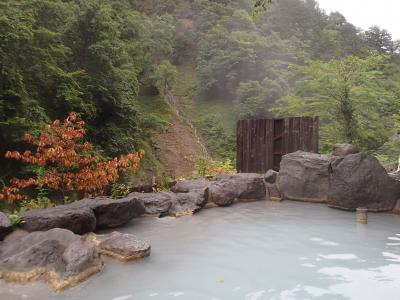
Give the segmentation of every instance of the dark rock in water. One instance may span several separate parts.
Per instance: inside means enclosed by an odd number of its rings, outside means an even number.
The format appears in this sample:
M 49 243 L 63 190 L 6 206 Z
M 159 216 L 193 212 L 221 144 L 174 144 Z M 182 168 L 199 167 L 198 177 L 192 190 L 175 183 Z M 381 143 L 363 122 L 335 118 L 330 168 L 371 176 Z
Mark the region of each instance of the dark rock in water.
M 213 202 L 220 206 L 226 206 L 232 204 L 235 200 L 240 201 L 244 201 L 265 200 L 266 194 L 266 189 L 262 175 L 250 173 L 240 173 L 238 174 L 221 174 L 216 176 L 216 181 L 212 183 L 209 188 L 209 202 Z
M 334 151 L 333 155 L 342 157 L 347 155 L 352 154 L 358 153 L 357 147 L 355 145 L 349 144 L 337 144 L 335 145 L 334 146 Z
M 283 199 L 296 200 L 314 202 L 326 202 L 328 197 L 329 177 L 329 168 L 331 160 L 330 158 L 318 154 L 305 152 L 301 151 L 297 151 L 283 156 L 280 166 L 280 170 L 277 181 L 278 188 L 282 195 Z
M 29 232 L 38 231 L 44 231 L 55 228 L 62 228 L 67 229 L 77 234 L 83 234 L 89 232 L 94 231 L 96 227 L 96 219 L 92 210 L 88 207 L 74 208 L 70 208 L 62 206 L 45 209 L 35 209 L 21 213 L 21 215 L 23 222 L 20 227 Z
M 144 208 L 146 214 L 150 215 L 154 215 L 167 214 L 172 205 L 172 197 L 173 199 L 172 193 L 160 192 L 162 193 L 132 193 L 127 197 L 133 197 L 139 200 Z
M 197 191 L 193 191 L 186 193 L 177 193 L 173 194 L 173 202 L 171 207 L 168 212 L 168 215 L 172 216 L 179 217 L 187 215 L 191 215 L 197 212 L 202 208 L 203 208 L 207 201 L 203 190 L 199 190 Z
M 8 234 L 12 232 L 13 228 L 13 227 L 10 221 L 6 215 L 4 213 L 0 212 L 0 241 L 4 239 Z
M 3 280 L 23 283 L 28 282 L 33 280 L 44 279 L 54 290 L 58 291 L 75 285 L 101 270 L 103 265 L 98 252 L 95 246 L 86 242 L 79 236 L 74 234 L 70 231 L 56 228 L 48 231 L 27 233 L 27 232 L 16 231 L 8 236 L 0 246 L 0 276 Z
M 130 194 L 126 198 L 114 199 L 107 197 L 99 197 L 91 199 L 85 199 L 63 206 L 70 208 L 89 208 L 93 211 L 96 218 L 96 228 L 112 228 L 120 226 L 128 222 L 134 218 L 136 218 L 144 214 L 144 208 L 141 202 Z
M 187 193 L 191 191 L 199 190 L 203 190 L 207 188 L 211 185 L 211 182 L 205 179 L 197 179 L 193 180 L 188 180 L 178 181 L 171 189 L 172 192 L 179 193 Z
M 371 211 L 391 211 L 400 197 L 400 190 L 397 182 L 388 175 L 384 169 L 375 158 L 365 153 L 359 153 L 357 154 L 351 154 L 344 157 L 335 159 L 331 165 L 330 183 L 328 205 L 335 208 L 350 210 L 354 210 L 359 207 L 364 207 Z
M 62 228 L 70 230 L 77 234 L 82 234 L 94 231 L 97 228 L 111 228 L 123 225 L 134 218 L 141 216 L 144 212 L 144 208 L 141 202 L 134 197 L 129 197 L 118 199 L 114 199 L 107 197 L 101 197 L 90 199 L 85 199 L 69 204 L 47 209 L 36 209 L 25 212 L 21 214 L 24 221 L 22 228 L 30 232 L 37 231 L 43 231 L 55 228 Z
M 134 260 L 146 257 L 150 255 L 151 248 L 149 243 L 145 241 L 139 239 L 133 235 L 129 234 L 124 234 L 117 232 L 113 232 L 113 233 L 102 235 L 89 234 L 88 241 L 94 242 L 97 246 L 101 254 L 113 257 L 121 261 L 127 261 Z
M 269 170 L 268 170 L 264 176 L 264 180 L 268 183 L 273 184 L 276 182 L 278 174 L 280 173 L 276 171 L 275 171 L 271 169 Z

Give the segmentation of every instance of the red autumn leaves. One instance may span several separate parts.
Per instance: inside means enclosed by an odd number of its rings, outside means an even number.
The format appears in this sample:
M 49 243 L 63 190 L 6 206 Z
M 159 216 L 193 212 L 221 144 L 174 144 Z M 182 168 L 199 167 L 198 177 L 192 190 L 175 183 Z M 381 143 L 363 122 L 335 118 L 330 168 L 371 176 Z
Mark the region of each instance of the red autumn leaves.
M 84 121 L 78 120 L 76 113 L 70 113 L 68 117 L 63 121 L 56 120 L 51 124 L 46 125 L 38 137 L 27 134 L 24 137 L 24 141 L 33 145 L 35 149 L 34 153 L 28 150 L 22 153 L 17 151 L 7 151 L 6 158 L 18 160 L 31 165 L 35 165 L 43 168 L 44 172 L 39 176 L 33 178 L 23 179 L 14 178 L 10 180 L 10 187 L 4 187 L 0 193 L 0 200 L 4 200 L 11 204 L 15 201 L 25 199 L 21 193 L 23 189 L 40 186 L 65 192 L 77 191 L 81 194 L 100 194 L 104 188 L 118 179 L 120 172 L 137 171 L 139 167 L 140 160 L 144 153 L 143 151 L 132 153 L 107 161 L 100 156 L 95 154 L 90 143 L 82 141 L 86 134 Z

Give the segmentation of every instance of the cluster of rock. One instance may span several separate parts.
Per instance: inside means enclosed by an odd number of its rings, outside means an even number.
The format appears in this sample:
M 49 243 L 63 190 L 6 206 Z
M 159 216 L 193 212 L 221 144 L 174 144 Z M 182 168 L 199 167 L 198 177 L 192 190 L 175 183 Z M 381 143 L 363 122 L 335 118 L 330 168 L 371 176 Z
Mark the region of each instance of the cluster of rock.
M 115 232 L 105 235 L 95 235 L 94 230 L 118 227 L 142 215 L 169 216 L 179 217 L 192 214 L 207 206 L 227 206 L 236 201 L 248 201 L 265 199 L 266 193 L 263 177 L 258 174 L 219 175 L 215 181 L 202 180 L 182 181 L 178 182 L 172 187 L 171 192 L 149 193 L 134 192 L 122 199 L 113 199 L 106 197 L 101 197 L 90 199 L 84 199 L 80 201 L 47 209 L 34 209 L 21 214 L 22 220 L 19 230 L 12 232 L 12 225 L 5 214 L 0 213 L 0 241 L 4 239 L 0 244 L 0 279 L 17 282 L 25 282 L 41 279 L 45 280 L 54 290 L 58 291 L 72 286 L 82 281 L 101 270 L 103 265 L 101 254 L 110 256 L 122 261 L 134 260 L 148 256 L 150 252 L 150 244 L 131 235 Z
M 43 231 L 55 228 L 62 228 L 67 229 L 77 234 L 83 234 L 95 231 L 97 229 L 112 228 L 120 226 L 128 222 L 134 218 L 141 216 L 144 212 L 144 208 L 142 204 L 136 197 L 130 196 L 120 199 L 112 199 L 108 197 L 101 197 L 90 199 L 84 199 L 70 204 L 57 206 L 52 208 L 44 209 L 34 209 L 21 214 L 23 221 L 21 228 L 29 232 L 38 231 Z
M 224 174 L 218 176 L 212 181 L 204 179 L 200 179 L 179 181 L 171 188 L 171 192 L 149 193 L 132 193 L 128 196 L 137 198 L 143 205 L 146 215 L 171 216 L 178 217 L 186 215 L 191 215 L 204 207 L 226 206 L 230 205 L 236 201 L 251 201 L 265 199 L 266 195 L 266 189 L 262 176 L 258 174 Z
M 45 280 L 56 292 L 77 284 L 94 274 L 102 270 L 103 264 L 100 254 L 108 255 L 124 261 L 141 258 L 150 255 L 150 245 L 146 242 L 140 241 L 132 235 L 122 234 L 116 232 L 98 237 L 93 234 L 89 236 L 79 236 L 66 229 L 55 228 L 47 231 L 37 231 L 29 233 L 26 231 L 18 230 L 7 236 L 1 244 L 0 251 L 0 278 L 6 281 L 18 282 L 23 283 L 35 280 Z
M 396 201 L 400 198 L 400 182 L 388 174 L 385 170 L 375 158 L 365 153 L 355 153 L 355 148 L 350 145 L 338 145 L 334 153 L 341 156 L 329 157 L 317 154 L 299 151 L 285 155 L 282 160 L 281 167 L 276 183 L 279 190 L 282 194 L 282 198 L 286 199 L 326 203 L 331 207 L 349 210 L 354 210 L 359 207 L 364 207 L 371 211 L 392 211 L 396 205 Z
M 332 207 L 349 210 L 364 207 L 372 211 L 390 211 L 397 208 L 400 213 L 400 203 L 395 203 L 400 197 L 400 179 L 396 176 L 390 176 L 376 159 L 365 153 L 357 153 L 357 149 L 350 145 L 337 145 L 333 157 L 299 151 L 285 155 L 282 160 L 279 173 L 271 170 L 263 176 L 259 174 L 222 174 L 211 180 L 202 179 L 179 181 L 172 187 L 170 192 L 134 192 L 121 199 L 113 199 L 106 197 L 88 199 L 48 209 L 35 209 L 21 214 L 22 219 L 21 230 L 14 231 L 8 218 L 0 211 L 0 241 L 4 239 L 0 244 L 0 278 L 11 281 L 23 282 L 40 279 L 45 279 L 54 290 L 61 290 L 76 284 L 102 269 L 101 254 L 110 256 L 122 261 L 138 259 L 150 255 L 150 244 L 131 235 L 114 232 L 106 235 L 95 235 L 94 230 L 117 227 L 129 222 L 133 219 L 145 215 L 179 217 L 192 214 L 205 207 L 227 206 L 237 202 L 244 202 L 269 199 L 274 200 L 286 199 L 324 203 Z

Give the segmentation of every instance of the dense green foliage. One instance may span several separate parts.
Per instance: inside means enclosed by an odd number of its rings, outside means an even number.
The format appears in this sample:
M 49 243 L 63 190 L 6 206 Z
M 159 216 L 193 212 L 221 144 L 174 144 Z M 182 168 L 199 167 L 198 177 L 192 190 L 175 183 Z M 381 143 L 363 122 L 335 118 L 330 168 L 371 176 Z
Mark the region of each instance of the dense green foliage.
M 320 116 L 322 125 L 321 132 L 322 147 L 326 152 L 330 152 L 332 143 L 340 141 L 355 144 L 361 149 L 365 150 L 376 151 L 396 134 L 400 124 L 399 119 L 400 103 L 395 87 L 388 82 L 386 74 L 389 62 L 387 57 L 381 56 L 371 56 L 364 59 L 350 56 L 340 60 L 333 60 L 326 62 L 314 61 L 305 66 L 297 67 L 297 72 L 303 79 L 299 81 L 293 94 L 282 99 L 274 111 L 281 115 L 303 115 Z
M 400 91 L 400 70 L 399 43 L 393 40 L 388 32 L 375 26 L 363 33 L 338 13 L 325 14 L 314 0 L 280 0 L 276 1 L 230 0 L 20 0 L 4 0 L 0 4 L 0 155 L 9 149 L 21 149 L 19 141 L 24 131 L 35 133 L 43 123 L 52 119 L 63 119 L 71 111 L 77 111 L 88 124 L 88 138 L 104 155 L 108 156 L 135 151 L 140 147 L 149 148 L 148 140 L 154 131 L 168 126 L 172 112 L 160 113 L 161 106 L 144 103 L 163 93 L 166 87 L 185 92 L 193 101 L 184 102 L 182 106 L 192 120 L 199 128 L 216 158 L 234 158 L 234 121 L 239 118 L 268 117 L 291 114 L 319 115 L 323 118 L 322 143 L 324 151 L 329 151 L 332 143 L 351 141 L 356 143 L 362 148 L 389 159 L 396 155 Z M 16 169 L 1 158 L 3 176 Z M 188 87 L 181 78 L 187 76 L 193 79 Z M 191 73 L 179 74 L 181 69 Z
M 37 131 L 45 121 L 65 118 L 70 111 L 79 112 L 89 127 L 89 138 L 106 156 L 130 152 L 135 150 L 140 141 L 140 107 L 136 104 L 140 86 L 153 85 L 153 76 L 159 74 L 158 62 L 172 58 L 174 50 L 175 19 L 168 15 L 152 18 L 135 10 L 131 1 L 81 0 L 64 1 L 60 0 L 28 0 L 20 1 L 9 0 L 0 2 L 0 82 L 0 152 L 2 157 L 6 150 L 18 148 L 18 142 L 25 131 L 32 132 Z

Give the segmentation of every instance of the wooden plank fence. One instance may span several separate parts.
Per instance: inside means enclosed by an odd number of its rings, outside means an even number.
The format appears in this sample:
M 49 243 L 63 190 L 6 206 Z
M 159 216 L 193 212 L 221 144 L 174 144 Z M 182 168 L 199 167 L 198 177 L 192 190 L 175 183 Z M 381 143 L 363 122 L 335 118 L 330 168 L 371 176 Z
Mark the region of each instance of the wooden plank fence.
M 318 152 L 319 131 L 319 117 L 291 117 L 293 118 L 275 119 L 241 120 L 237 121 L 237 152 L 236 163 L 237 171 L 241 173 L 261 173 L 271 169 L 279 170 L 279 165 L 283 155 L 300 150 L 311 152 Z

